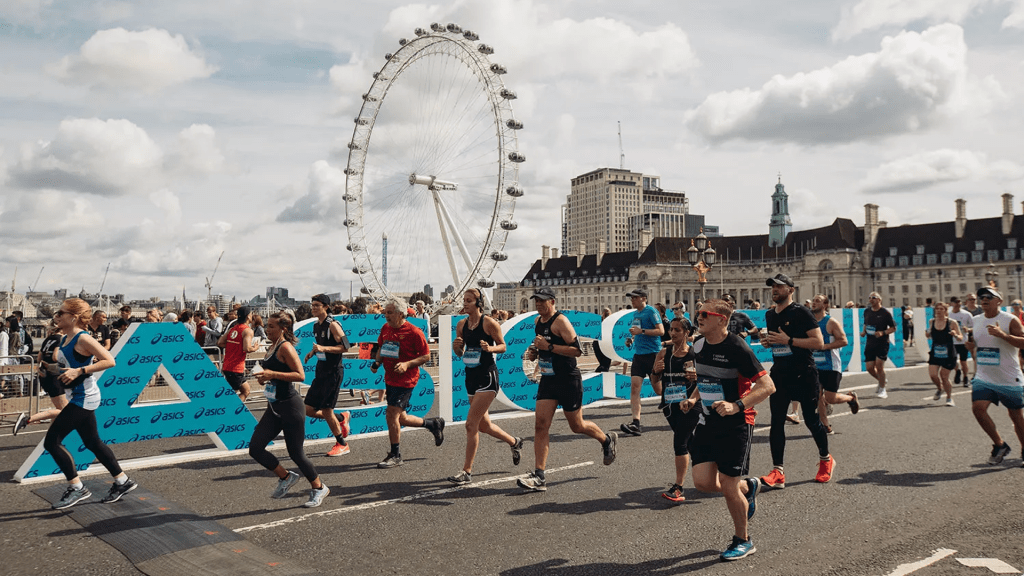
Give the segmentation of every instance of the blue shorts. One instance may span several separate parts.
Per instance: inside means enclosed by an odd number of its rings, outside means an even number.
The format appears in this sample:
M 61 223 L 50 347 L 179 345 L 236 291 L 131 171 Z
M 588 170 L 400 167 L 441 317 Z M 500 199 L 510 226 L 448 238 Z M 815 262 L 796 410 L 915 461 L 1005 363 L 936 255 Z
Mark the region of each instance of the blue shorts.
M 994 384 L 974 378 L 972 382 L 972 401 L 988 401 L 998 405 L 1002 403 L 1005 408 L 1012 410 L 1018 410 L 1024 408 L 1024 388 L 1019 385 L 1008 385 Z

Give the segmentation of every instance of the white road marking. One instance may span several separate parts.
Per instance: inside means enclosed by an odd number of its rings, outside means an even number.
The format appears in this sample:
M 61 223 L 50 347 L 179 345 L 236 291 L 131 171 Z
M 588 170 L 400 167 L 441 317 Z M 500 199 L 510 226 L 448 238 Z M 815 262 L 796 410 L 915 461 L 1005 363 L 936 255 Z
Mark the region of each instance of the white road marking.
M 1017 574 L 1021 573 L 1017 569 L 1003 561 L 993 558 L 957 558 L 956 560 L 964 566 L 973 567 L 983 567 L 988 568 L 991 572 L 999 574 Z
M 955 553 L 955 550 L 940 548 L 935 551 L 931 556 L 917 562 L 899 565 L 893 572 L 891 572 L 885 576 L 905 576 L 930 565 Z
M 441 489 L 422 492 L 399 498 L 379 501 L 329 510 L 310 513 L 267 523 L 233 529 L 237 533 L 244 533 L 256 530 L 274 528 L 315 518 L 330 516 L 342 513 L 365 510 L 401 502 L 408 502 L 424 498 L 455 492 L 462 490 L 513 481 L 527 476 L 527 473 L 513 476 L 504 477 Z M 579 463 L 550 469 L 545 472 L 548 474 L 593 465 L 593 461 Z

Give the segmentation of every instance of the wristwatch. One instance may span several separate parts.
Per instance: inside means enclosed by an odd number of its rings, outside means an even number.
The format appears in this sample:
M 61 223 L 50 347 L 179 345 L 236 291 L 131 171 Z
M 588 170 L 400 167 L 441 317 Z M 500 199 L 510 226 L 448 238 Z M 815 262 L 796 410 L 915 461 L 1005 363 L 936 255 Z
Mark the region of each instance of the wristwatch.
M 743 399 L 738 399 L 735 403 L 739 409 L 741 411 L 745 410 L 745 406 L 742 400 Z
M 789 346 L 792 346 L 794 341 L 793 337 L 791 335 L 788 342 Z

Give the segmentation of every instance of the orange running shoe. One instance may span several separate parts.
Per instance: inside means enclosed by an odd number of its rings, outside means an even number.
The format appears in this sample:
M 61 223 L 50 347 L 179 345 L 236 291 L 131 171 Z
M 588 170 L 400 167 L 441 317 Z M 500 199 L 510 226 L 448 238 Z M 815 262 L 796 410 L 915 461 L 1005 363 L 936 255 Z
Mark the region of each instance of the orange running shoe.
M 344 455 L 350 453 L 350 449 L 349 445 L 343 445 L 336 443 L 333 448 L 326 453 L 326 456 L 331 457 L 335 457 Z
M 835 459 L 830 455 L 827 460 L 820 460 L 819 470 L 815 478 L 816 481 L 820 483 L 826 483 L 831 480 L 835 465 Z
M 350 433 L 350 423 L 351 415 L 350 411 L 346 411 L 341 413 L 342 418 L 340 423 L 341 429 L 341 437 L 346 438 Z
M 774 467 L 769 474 L 760 478 L 760 482 L 764 485 L 771 488 L 785 488 L 785 476 L 782 470 Z

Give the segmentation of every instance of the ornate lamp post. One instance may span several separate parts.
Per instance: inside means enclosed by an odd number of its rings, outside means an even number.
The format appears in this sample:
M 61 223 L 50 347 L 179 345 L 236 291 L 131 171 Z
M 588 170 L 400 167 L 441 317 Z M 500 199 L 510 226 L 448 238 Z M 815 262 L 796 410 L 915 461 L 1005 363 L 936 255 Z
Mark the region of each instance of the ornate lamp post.
M 1024 300 L 1024 289 L 1021 285 L 1022 270 L 1024 270 L 1021 265 L 1017 265 L 1015 269 L 1017 278 L 1018 294 L 1018 299 Z
M 700 233 L 695 239 L 691 239 L 691 246 L 687 251 L 687 258 L 693 269 L 697 272 L 698 282 L 701 287 L 701 299 L 702 303 L 706 299 L 705 290 L 705 286 L 707 282 L 706 274 L 715 264 L 717 255 L 715 250 L 711 247 L 710 242 L 703 232 L 702 227 Z
M 943 302 L 943 272 L 942 268 L 937 271 L 938 281 L 939 297 L 938 301 Z

